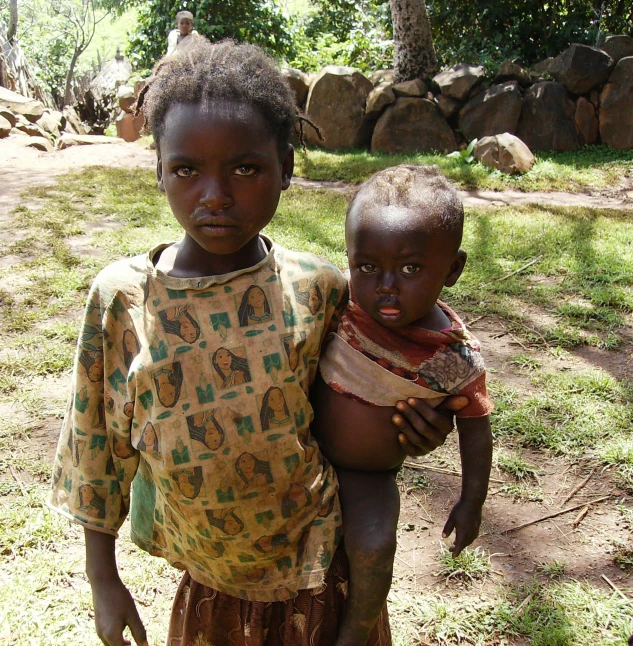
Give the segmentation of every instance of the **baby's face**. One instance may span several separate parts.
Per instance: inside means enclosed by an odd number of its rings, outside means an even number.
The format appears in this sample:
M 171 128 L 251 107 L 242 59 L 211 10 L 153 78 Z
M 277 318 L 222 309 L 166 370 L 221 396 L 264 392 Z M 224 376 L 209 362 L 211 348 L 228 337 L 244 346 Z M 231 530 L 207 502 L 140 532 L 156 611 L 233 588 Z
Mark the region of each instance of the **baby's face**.
M 378 322 L 388 328 L 399 328 L 414 324 L 424 327 L 426 317 L 431 314 L 443 287 L 454 285 L 463 267 L 465 257 L 455 250 L 455 238 L 449 232 L 433 225 L 432 221 L 426 222 L 406 208 L 397 206 L 373 206 L 365 204 L 357 208 L 363 209 L 362 217 L 354 217 L 346 235 L 351 282 L 356 299 L 362 309 Z
M 193 29 L 193 22 L 188 18 L 180 18 L 177 26 L 181 34 L 181 35 L 185 36 L 189 34 Z

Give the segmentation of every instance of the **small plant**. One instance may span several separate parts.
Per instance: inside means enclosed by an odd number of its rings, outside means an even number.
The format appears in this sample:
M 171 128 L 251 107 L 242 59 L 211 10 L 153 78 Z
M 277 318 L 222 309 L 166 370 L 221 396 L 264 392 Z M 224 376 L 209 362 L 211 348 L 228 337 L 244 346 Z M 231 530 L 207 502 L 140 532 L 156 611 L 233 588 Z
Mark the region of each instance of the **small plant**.
M 497 455 L 497 466 L 505 472 L 513 476 L 518 480 L 531 479 L 537 479 L 538 468 L 526 462 L 521 455 L 513 454 L 502 454 Z
M 613 544 L 614 547 L 613 556 L 614 563 L 622 570 L 629 571 L 633 570 L 633 548 L 627 546 L 622 543 L 614 541 Z
M 553 560 L 544 562 L 537 566 L 537 569 L 550 579 L 556 579 L 560 578 L 565 575 L 566 571 L 566 566 L 564 562 L 555 559 Z
M 534 357 L 528 355 L 522 354 L 518 354 L 510 361 L 511 365 L 514 365 L 522 369 L 533 371 L 541 367 L 542 366 L 542 362 Z
M 624 528 L 633 531 L 633 507 L 628 507 L 623 504 L 619 504 L 617 508 L 622 518 L 622 523 Z
M 473 583 L 477 580 L 484 580 L 490 575 L 492 568 L 490 557 L 480 545 L 474 549 L 466 548 L 455 558 L 445 545 L 441 543 L 439 559 L 440 570 L 436 575 L 445 577 L 447 581 L 453 579 L 467 583 Z
M 475 137 L 468 145 L 465 149 L 452 152 L 447 155 L 447 157 L 461 159 L 464 163 L 471 164 L 475 162 L 475 159 L 473 153 L 474 148 L 478 141 Z
M 544 497 L 542 488 L 530 485 L 524 482 L 519 482 L 517 483 L 508 483 L 501 486 L 499 490 L 502 493 L 512 497 L 515 501 L 530 502 L 541 502 Z

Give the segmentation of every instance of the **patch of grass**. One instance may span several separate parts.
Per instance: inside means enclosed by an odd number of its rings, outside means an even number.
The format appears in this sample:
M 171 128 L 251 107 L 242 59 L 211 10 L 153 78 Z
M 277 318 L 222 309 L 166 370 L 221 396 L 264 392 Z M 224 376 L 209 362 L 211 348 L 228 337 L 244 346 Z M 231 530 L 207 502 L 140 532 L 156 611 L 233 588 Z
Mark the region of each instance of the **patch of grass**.
M 622 523 L 625 529 L 633 531 L 633 507 L 628 507 L 623 504 L 619 504 L 617 508 L 622 518 Z
M 522 354 L 517 354 L 514 358 L 510 360 L 510 364 L 518 367 L 524 370 L 531 371 L 538 369 L 542 366 L 542 361 L 534 356 Z
M 489 577 L 492 569 L 490 557 L 481 546 L 474 548 L 465 548 L 457 557 L 453 557 L 452 553 L 441 542 L 441 547 L 439 555 L 439 568 L 438 575 L 445 577 L 446 581 L 455 580 L 467 583 L 472 583 L 479 580 L 483 580 Z
M 537 566 L 538 571 L 544 574 L 547 578 L 552 579 L 558 579 L 564 576 L 566 572 L 566 566 L 564 562 L 554 559 L 555 560 L 547 561 L 542 563 Z
M 453 181 L 461 188 L 473 188 L 497 190 L 507 189 L 525 191 L 573 191 L 589 187 L 611 186 L 633 169 L 633 153 L 629 151 L 620 151 L 603 146 L 591 146 L 568 153 L 537 153 L 535 165 L 530 172 L 519 176 L 508 176 L 478 164 L 464 164 L 461 159 L 451 158 L 441 154 L 399 154 L 373 153 L 363 150 L 330 152 L 319 149 L 310 149 L 307 154 L 300 152 L 296 155 L 295 174 L 314 180 L 330 181 L 341 180 L 353 183 L 360 183 L 379 170 L 402 163 L 417 164 L 436 164 Z
M 504 484 L 500 487 L 499 492 L 513 498 L 515 501 L 526 502 L 541 502 L 545 498 L 541 487 L 526 483 L 527 482 L 512 482 Z
M 497 467 L 519 480 L 536 478 L 539 471 L 539 468 L 526 462 L 522 456 L 515 453 L 502 453 L 497 454 L 496 461 Z
M 633 491 L 633 439 L 620 437 L 615 439 L 601 450 L 601 456 L 603 463 L 615 467 L 615 471 L 620 482 L 627 489 Z
M 632 547 L 619 542 L 614 542 L 613 557 L 614 563 L 623 570 L 628 571 L 633 570 L 633 549 Z

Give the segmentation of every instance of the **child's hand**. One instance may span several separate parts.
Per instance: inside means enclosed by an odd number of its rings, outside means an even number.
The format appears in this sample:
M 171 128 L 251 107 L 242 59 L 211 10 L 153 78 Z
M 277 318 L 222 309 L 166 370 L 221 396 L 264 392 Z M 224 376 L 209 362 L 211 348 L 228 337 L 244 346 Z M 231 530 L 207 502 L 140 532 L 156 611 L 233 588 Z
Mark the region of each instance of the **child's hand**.
M 444 443 L 448 435 L 454 428 L 454 412 L 460 410 L 469 404 L 469 400 L 464 396 L 453 396 L 447 398 L 440 407 L 434 409 L 422 400 L 411 398 L 406 401 L 397 402 L 396 406 L 398 413 L 392 417 L 392 421 L 399 431 L 398 439 L 404 452 L 409 456 L 416 457 L 430 453 Z
M 456 533 L 455 538 L 454 545 L 449 548 L 454 558 L 458 556 L 464 548 L 471 544 L 478 537 L 482 516 L 482 505 L 470 501 L 460 500 L 453 508 L 445 525 L 441 537 L 446 538 L 455 530 Z

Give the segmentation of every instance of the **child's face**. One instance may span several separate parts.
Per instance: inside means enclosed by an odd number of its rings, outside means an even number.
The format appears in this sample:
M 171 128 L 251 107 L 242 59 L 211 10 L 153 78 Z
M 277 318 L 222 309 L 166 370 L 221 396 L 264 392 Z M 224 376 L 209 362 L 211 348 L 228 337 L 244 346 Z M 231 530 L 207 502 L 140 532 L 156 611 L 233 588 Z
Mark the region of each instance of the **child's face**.
M 189 34 L 193 29 L 193 22 L 188 18 L 180 18 L 177 25 L 179 31 L 181 35 L 185 36 Z
M 399 328 L 414 324 L 424 326 L 426 317 L 431 314 L 443 287 L 454 285 L 462 271 L 466 258 L 464 251 L 455 251 L 455 239 L 451 233 L 434 225 L 432 220 L 426 221 L 411 209 L 395 206 L 371 206 L 366 203 L 355 208 L 362 209 L 362 214 L 354 213 L 346 234 L 351 281 L 355 296 L 361 308 L 379 323 L 388 328 Z
M 165 116 L 163 133 L 160 139 L 157 172 L 160 187 L 167 195 L 171 210 L 195 249 L 202 253 L 225 255 L 236 254 L 238 259 L 240 250 L 270 222 L 277 208 L 281 191 L 288 188 L 292 174 L 294 157 L 291 145 L 281 158 L 277 139 L 272 135 L 264 118 L 255 106 L 229 101 L 212 101 L 205 110 L 201 103 L 172 105 Z

